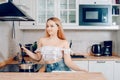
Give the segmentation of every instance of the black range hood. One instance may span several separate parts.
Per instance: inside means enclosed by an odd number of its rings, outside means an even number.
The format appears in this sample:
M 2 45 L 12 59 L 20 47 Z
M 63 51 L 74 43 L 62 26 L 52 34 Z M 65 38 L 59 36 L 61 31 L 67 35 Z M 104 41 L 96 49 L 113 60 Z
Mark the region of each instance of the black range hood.
M 13 1 L 7 1 L 9 2 L 0 4 L 0 21 L 34 21 L 31 17 L 26 14 L 25 13 L 25 12 L 20 9 L 13 3 L 11 2 Z

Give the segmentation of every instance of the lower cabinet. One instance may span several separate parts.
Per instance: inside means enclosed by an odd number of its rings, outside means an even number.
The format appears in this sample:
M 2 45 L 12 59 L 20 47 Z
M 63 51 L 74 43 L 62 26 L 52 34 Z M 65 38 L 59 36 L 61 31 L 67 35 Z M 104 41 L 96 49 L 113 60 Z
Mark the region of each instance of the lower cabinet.
M 88 61 L 73 61 L 74 63 L 80 67 L 80 68 L 88 71 Z
M 116 60 L 118 61 L 114 61 L 114 80 L 120 80 L 120 60 Z
M 80 60 L 82 61 L 76 60 L 77 61 L 72 61 L 76 64 L 82 69 L 88 70 L 90 72 L 102 72 L 106 78 L 106 80 L 120 80 L 120 60 L 112 60 L 114 61 L 110 60 L 93 60 L 91 61 L 87 60 L 89 61 L 85 60 L 87 61 L 83 60 L 84 61 Z
M 100 60 L 100 61 L 89 61 L 89 72 L 102 72 L 105 76 L 107 80 L 114 80 L 113 77 L 114 76 L 114 71 L 113 70 L 114 69 L 114 64 L 113 65 L 114 61 L 104 61 L 104 60 Z M 119 73 L 120 73 L 120 72 Z M 116 80 L 116 79 L 115 79 Z M 119 80 L 120 80 L 120 79 Z

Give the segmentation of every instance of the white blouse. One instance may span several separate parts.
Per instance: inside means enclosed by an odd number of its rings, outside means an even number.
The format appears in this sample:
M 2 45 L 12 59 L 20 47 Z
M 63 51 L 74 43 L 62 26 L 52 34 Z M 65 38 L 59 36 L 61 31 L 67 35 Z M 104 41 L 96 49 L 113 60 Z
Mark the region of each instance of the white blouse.
M 54 60 L 61 58 L 62 58 L 62 53 L 67 54 L 71 54 L 72 52 L 70 48 L 68 49 L 62 48 L 51 46 L 44 46 L 42 47 L 37 49 L 35 52 L 40 52 L 41 53 L 43 58 L 45 61 Z

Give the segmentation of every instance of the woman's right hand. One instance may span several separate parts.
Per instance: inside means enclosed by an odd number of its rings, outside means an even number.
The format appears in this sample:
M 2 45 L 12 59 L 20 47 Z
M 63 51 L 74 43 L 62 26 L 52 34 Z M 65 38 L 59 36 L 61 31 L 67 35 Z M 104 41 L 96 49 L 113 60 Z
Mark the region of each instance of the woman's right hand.
M 81 69 L 80 72 L 89 72 L 87 70 Z
M 19 43 L 19 45 L 21 49 L 22 53 L 25 49 L 25 47 L 21 45 L 23 44 Z
M 23 49 L 25 51 L 27 49 L 23 46 L 20 48 Z

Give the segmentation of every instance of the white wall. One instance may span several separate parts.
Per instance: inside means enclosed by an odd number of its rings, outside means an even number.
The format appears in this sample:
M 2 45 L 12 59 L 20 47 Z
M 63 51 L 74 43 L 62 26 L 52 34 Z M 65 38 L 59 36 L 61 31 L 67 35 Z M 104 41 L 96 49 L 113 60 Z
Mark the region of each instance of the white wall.
M 101 31 L 97 30 L 99 31 L 89 30 L 91 31 L 87 30 L 86 31 L 84 30 L 65 30 L 65 34 L 69 42 L 71 39 L 73 43 L 72 46 L 72 50 L 76 52 L 84 53 L 88 53 L 90 49 L 92 44 L 100 43 L 106 40 L 113 40 L 113 50 L 114 52 L 118 51 L 116 49 L 116 44 L 115 46 L 116 42 L 116 31 L 105 31 L 99 30 Z M 44 36 L 44 30 L 24 30 L 23 33 L 23 44 L 30 43 L 34 43 L 32 42 L 37 41 L 40 37 Z
M 0 61 L 3 60 L 7 59 L 8 57 L 16 55 L 16 52 L 19 52 L 19 49 L 18 42 L 22 41 L 21 38 L 21 34 L 22 34 L 20 30 L 18 29 L 19 27 L 17 23 L 16 25 L 17 21 L 16 23 L 15 21 L 15 35 L 16 33 L 15 38 L 12 38 L 12 22 L 0 22 Z
M 17 52 L 20 52 L 19 43 L 25 44 L 29 43 L 33 43 L 33 42 L 38 40 L 40 37 L 44 36 L 44 30 L 20 30 L 19 27 L 19 22 L 15 22 L 15 34 L 16 32 L 15 38 L 12 38 L 12 22 L 0 22 L 0 60 L 2 60 L 6 59 L 10 56 L 12 56 L 16 55 Z M 75 52 L 85 53 L 84 54 L 89 52 L 90 49 L 92 44 L 100 43 L 105 40 L 113 40 L 113 51 L 115 52 L 119 51 L 119 46 L 117 45 L 117 41 L 118 39 L 116 38 L 120 36 L 117 35 L 117 31 L 111 31 L 103 30 L 105 31 L 100 30 L 96 31 L 92 30 L 65 30 L 65 34 L 69 42 L 71 39 L 73 43 L 72 46 L 72 50 Z
M 16 54 L 16 53 L 20 52 L 20 50 L 19 43 L 23 43 L 23 38 L 22 40 L 23 34 L 23 33 L 19 28 L 19 22 L 15 22 L 15 26 L 14 24 L 15 30 L 15 37 L 12 38 L 12 22 L 10 23 L 11 25 L 10 31 L 11 35 L 10 36 L 8 46 L 9 44 L 9 58 L 11 56 L 15 56 Z
M 117 33 L 117 50 L 119 57 L 120 55 L 120 29 Z
M 10 31 L 9 30 L 10 28 L 8 23 L 4 22 L 0 22 L 0 60 L 3 60 L 7 58 L 8 56 L 9 50 L 8 46 L 9 42 L 9 38 L 10 32 L 9 34 Z

